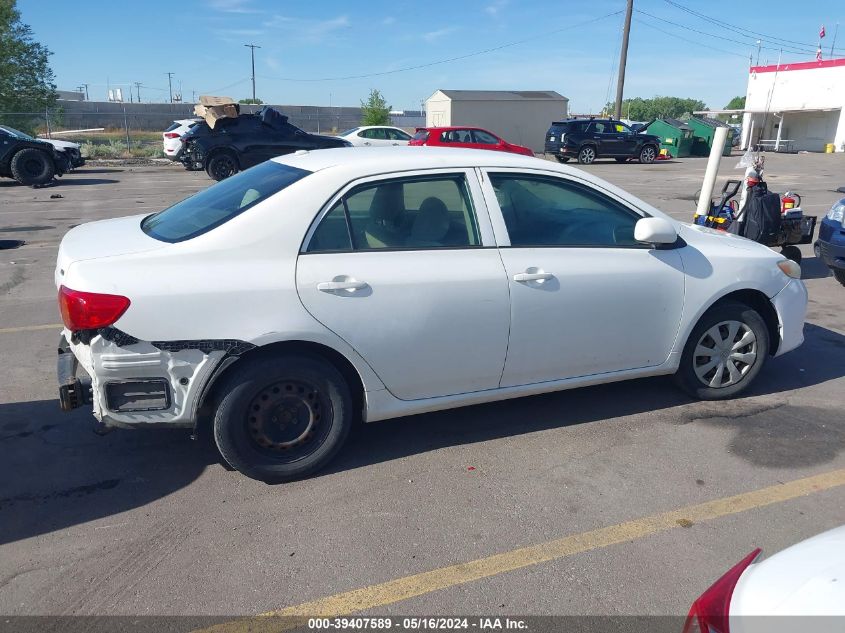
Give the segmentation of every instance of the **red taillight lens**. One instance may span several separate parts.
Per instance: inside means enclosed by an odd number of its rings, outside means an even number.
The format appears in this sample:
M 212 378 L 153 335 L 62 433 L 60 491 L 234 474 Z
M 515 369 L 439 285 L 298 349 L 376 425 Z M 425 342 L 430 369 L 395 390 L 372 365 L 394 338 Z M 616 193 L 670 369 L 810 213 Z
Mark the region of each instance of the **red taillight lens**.
M 761 548 L 757 548 L 727 572 L 705 591 L 691 606 L 684 628 L 682 633 L 729 633 L 729 615 L 731 598 L 735 587 L 744 571 L 754 562 L 761 552 Z
M 172 139 L 179 138 L 180 134 L 172 132 L 168 133 L 164 133 L 164 137 L 168 139 Z
M 72 331 L 95 329 L 109 326 L 118 320 L 130 305 L 130 300 L 124 296 L 77 291 L 61 286 L 59 290 L 58 301 L 63 321 L 66 327 Z

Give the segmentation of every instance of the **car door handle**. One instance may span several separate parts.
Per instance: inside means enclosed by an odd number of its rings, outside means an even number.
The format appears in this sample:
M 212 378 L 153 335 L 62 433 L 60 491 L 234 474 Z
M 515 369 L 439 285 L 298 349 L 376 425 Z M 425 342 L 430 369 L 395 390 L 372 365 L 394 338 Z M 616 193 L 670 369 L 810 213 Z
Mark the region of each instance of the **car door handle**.
M 317 290 L 325 292 L 329 292 L 329 293 L 342 290 L 351 291 L 361 290 L 367 287 L 367 283 L 362 281 L 351 280 L 349 281 L 333 281 L 321 282 L 317 284 Z
M 366 146 L 372 145 L 371 144 L 371 143 L 367 141 L 366 141 L 362 144 Z
M 524 272 L 513 275 L 513 280 L 518 282 L 539 281 L 543 281 L 551 279 L 555 276 L 551 273 L 543 272 Z

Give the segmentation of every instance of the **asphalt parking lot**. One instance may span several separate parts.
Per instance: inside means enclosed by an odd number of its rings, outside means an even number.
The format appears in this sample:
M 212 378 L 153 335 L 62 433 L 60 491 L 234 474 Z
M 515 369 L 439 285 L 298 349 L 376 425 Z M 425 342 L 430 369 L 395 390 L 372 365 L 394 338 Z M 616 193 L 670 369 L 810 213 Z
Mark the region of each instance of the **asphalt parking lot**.
M 96 219 L 153 212 L 211 183 L 205 174 L 175 167 L 88 166 L 64 177 L 54 186 L 34 190 L 0 180 L 0 240 L 26 240 L 20 248 L 0 251 L 0 455 L 0 615 L 251 615 L 268 612 L 442 615 L 685 615 L 694 598 L 757 545 L 770 554 L 845 521 L 845 291 L 804 246 L 804 273 L 810 296 L 804 346 L 767 364 L 748 396 L 724 403 L 693 402 L 659 377 L 376 423 L 363 428 L 326 472 L 301 482 L 269 487 L 225 468 L 208 440 L 191 441 L 184 431 L 116 431 L 102 438 L 93 434 L 86 410 L 65 414 L 58 409 L 55 381 L 55 348 L 59 330 L 52 273 L 59 240 L 70 227 Z M 682 220 L 691 218 L 705 166 L 703 158 L 643 165 L 600 162 L 587 168 Z M 766 176 L 772 191 L 799 191 L 806 213 L 823 216 L 845 183 L 845 155 L 769 155 Z M 724 159 L 719 179 L 741 176 L 736 156 Z

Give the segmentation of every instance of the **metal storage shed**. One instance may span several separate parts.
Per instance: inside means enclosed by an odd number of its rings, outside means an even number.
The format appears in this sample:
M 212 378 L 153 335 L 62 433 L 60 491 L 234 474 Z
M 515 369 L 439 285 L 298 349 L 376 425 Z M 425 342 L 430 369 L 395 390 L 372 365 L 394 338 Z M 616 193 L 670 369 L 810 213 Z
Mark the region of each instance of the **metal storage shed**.
M 546 131 L 552 121 L 566 118 L 568 114 L 568 99 L 554 91 L 499 91 L 477 90 L 437 90 L 426 102 L 426 127 L 453 126 L 470 126 L 484 128 L 511 142 L 526 146 L 537 152 L 543 152 Z
M 671 156 L 676 158 L 681 157 L 687 157 L 691 155 L 693 143 L 693 129 L 683 121 L 671 118 L 663 118 L 654 120 L 647 128 L 647 132 L 661 137 L 660 149 L 666 149 Z

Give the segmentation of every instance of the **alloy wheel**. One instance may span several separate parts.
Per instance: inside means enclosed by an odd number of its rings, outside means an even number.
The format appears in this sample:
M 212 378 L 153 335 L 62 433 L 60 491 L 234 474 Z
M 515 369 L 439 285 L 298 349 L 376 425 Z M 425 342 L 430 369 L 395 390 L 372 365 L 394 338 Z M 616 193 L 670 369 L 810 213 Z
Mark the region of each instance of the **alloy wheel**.
M 643 163 L 650 163 L 654 162 L 656 155 L 654 148 L 649 146 L 643 149 L 640 156 L 640 161 Z
M 693 369 L 700 382 L 711 388 L 723 388 L 736 384 L 741 381 L 754 365 L 757 360 L 757 339 L 752 329 L 746 324 L 739 321 L 732 320 L 719 323 L 708 329 L 698 341 L 693 356 Z
M 591 147 L 586 147 L 581 150 L 579 157 L 579 161 L 583 164 L 589 164 L 593 162 L 595 158 L 595 150 Z

